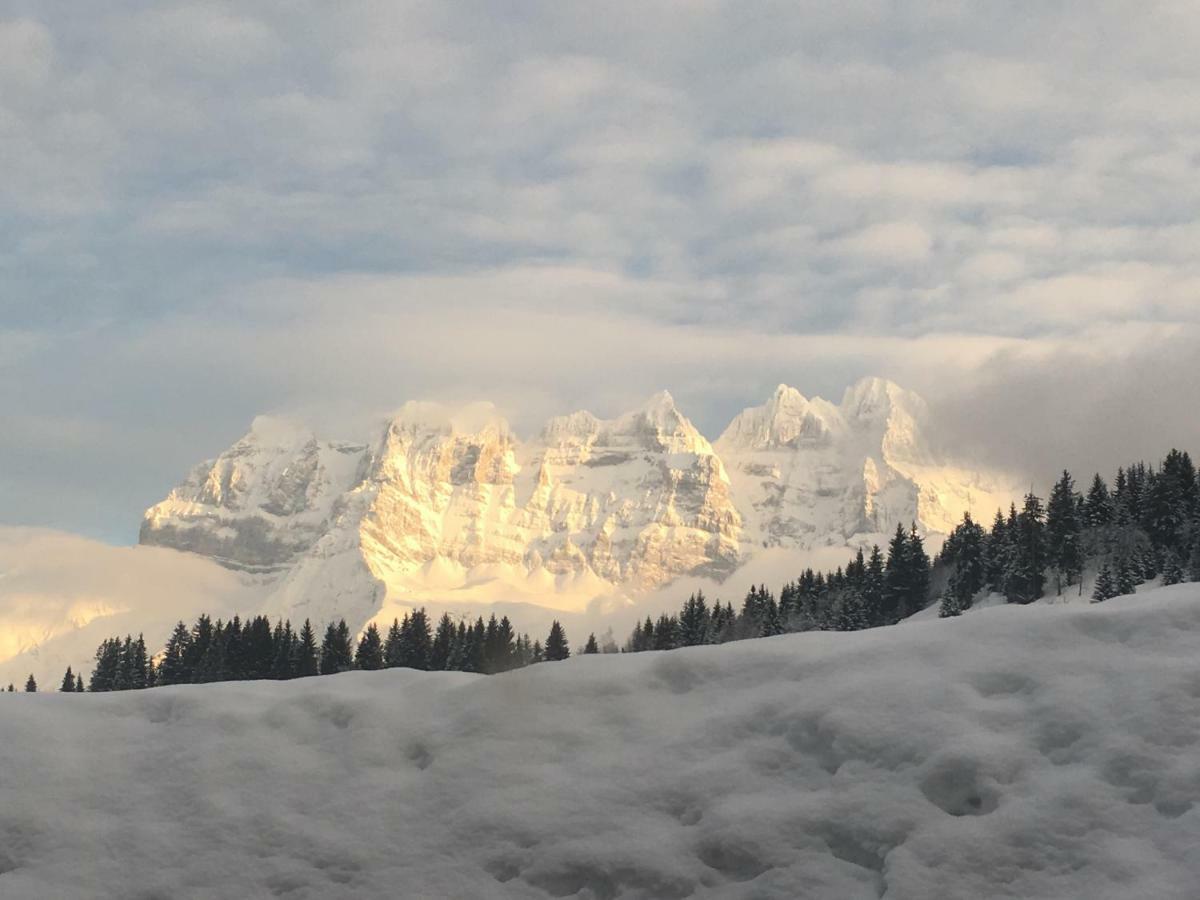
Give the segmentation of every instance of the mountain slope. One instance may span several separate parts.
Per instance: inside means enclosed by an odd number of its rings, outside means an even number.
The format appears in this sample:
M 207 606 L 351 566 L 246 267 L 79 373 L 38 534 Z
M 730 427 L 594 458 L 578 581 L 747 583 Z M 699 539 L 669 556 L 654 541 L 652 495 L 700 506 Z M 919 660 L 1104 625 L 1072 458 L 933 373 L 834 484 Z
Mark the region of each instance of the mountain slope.
M 679 410 L 669 393 L 660 393 L 630 413 L 605 421 L 583 411 L 550 420 L 535 438 L 522 442 L 488 403 L 456 411 L 425 403 L 408 403 L 368 445 L 320 442 L 308 432 L 265 419 L 221 457 L 198 467 L 166 500 L 147 512 L 141 542 L 200 553 L 242 571 L 275 576 L 269 611 L 294 618 L 346 616 L 360 625 L 389 600 L 423 601 L 453 595 L 472 600 L 522 599 L 577 610 L 598 598 L 637 595 L 686 575 L 722 580 L 764 548 L 807 550 L 884 540 L 896 524 L 915 522 L 929 534 L 946 533 L 974 501 L 989 509 L 1011 497 L 1003 489 L 940 461 L 927 444 L 928 414 L 921 398 L 881 379 L 867 379 L 849 389 L 838 406 L 781 385 L 766 405 L 744 410 L 713 446 Z
M 205 898 L 422 896 L 472 898 L 947 898 L 1192 898 L 1200 878 L 1200 761 L 1194 752 L 1200 718 L 1200 585 L 1183 585 L 1095 605 L 1004 606 L 961 617 L 847 634 L 807 634 L 661 653 L 583 657 L 493 677 L 389 670 L 294 681 L 187 686 L 118 695 L 0 695 L 0 738 L 7 777 L 0 779 L 0 896 L 13 900 L 146 896 Z

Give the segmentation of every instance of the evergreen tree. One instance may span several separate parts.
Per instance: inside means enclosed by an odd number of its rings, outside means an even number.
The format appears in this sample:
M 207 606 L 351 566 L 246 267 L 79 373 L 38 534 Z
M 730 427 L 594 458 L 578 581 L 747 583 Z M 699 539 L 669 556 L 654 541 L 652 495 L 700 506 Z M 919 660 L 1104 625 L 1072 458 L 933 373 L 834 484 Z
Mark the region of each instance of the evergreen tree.
M 588 655 L 593 654 L 599 654 L 599 646 L 595 637 L 594 633 L 588 635 L 589 636 L 584 648 L 583 653 Z
M 1014 552 L 1006 578 L 1007 596 L 1010 602 L 1028 604 L 1042 596 L 1044 585 L 1044 572 L 1047 562 L 1047 551 L 1043 510 L 1040 499 L 1030 492 L 1026 497 L 1022 510 L 1016 517 L 1013 544 Z
M 408 666 L 420 670 L 428 670 L 432 668 L 431 661 L 433 650 L 433 641 L 429 619 L 426 609 L 422 607 L 413 611 L 410 618 L 406 644 Z M 500 623 L 500 643 L 506 651 L 510 651 L 513 630 L 508 619 L 504 616 Z
M 1112 522 L 1113 516 L 1112 499 L 1107 485 L 1099 473 L 1096 473 L 1086 499 L 1084 507 L 1087 526 L 1094 529 L 1101 529 L 1106 527 Z
M 761 609 L 761 637 L 767 637 L 779 635 L 784 633 L 783 623 L 779 614 L 778 604 L 772 594 L 766 593 Z
M 564 630 L 558 620 L 554 620 L 545 646 L 545 660 L 550 661 L 559 661 L 567 659 L 570 655 L 569 644 Z
M 1117 595 L 1122 596 L 1136 593 L 1136 587 L 1141 581 L 1139 572 L 1132 560 L 1127 557 L 1120 560 L 1117 570 L 1116 579 L 1116 585 Z
M 103 641 L 97 650 L 95 656 L 96 662 L 90 677 L 89 690 L 93 692 L 106 692 L 116 689 L 121 663 L 121 642 L 116 638 Z
M 355 667 L 362 670 L 377 670 L 384 668 L 384 662 L 382 641 L 377 626 L 372 622 L 364 633 L 358 645 L 355 657 Z
M 670 650 L 678 646 L 678 624 L 676 618 L 663 613 L 659 618 L 654 628 L 652 650 Z M 547 653 L 550 645 L 547 645 Z
M 125 661 L 126 679 L 129 689 L 145 689 L 149 682 L 149 662 L 143 634 L 139 634 L 137 641 L 129 641 L 126 646 L 128 655 Z
M 37 683 L 32 673 L 30 674 L 25 685 L 24 691 L 30 693 L 37 692 L 38 688 Z
M 960 612 L 970 607 L 976 594 L 986 585 L 985 545 L 986 536 L 982 527 L 974 522 L 968 511 L 964 516 L 963 521 L 955 530 L 954 570 L 949 582 L 949 589 L 953 594 L 954 604 Z
M 85 692 L 85 688 L 81 674 L 76 676 L 75 690 L 77 693 L 81 693 Z
M 429 670 L 440 671 L 448 669 L 452 650 L 455 642 L 456 632 L 454 624 L 448 613 L 444 613 L 440 620 L 432 641 L 429 657 Z
M 703 593 L 699 592 L 692 595 L 686 601 L 679 617 L 678 641 L 680 646 L 693 646 L 707 643 L 709 626 L 709 613 Z
M 403 633 L 399 619 L 394 618 L 384 641 L 383 652 L 385 667 L 392 668 L 402 666 L 404 659 Z M 408 618 L 406 613 L 405 619 L 406 623 Z
M 885 565 L 882 551 L 878 545 L 873 545 L 870 555 L 867 561 L 863 589 L 863 598 L 864 614 L 868 627 L 883 624 L 883 602 L 885 579 Z
M 60 688 L 60 692 L 75 692 L 75 677 L 71 667 L 68 666 L 62 680 Z
M 958 594 L 951 588 L 945 591 L 942 595 L 939 607 L 939 618 L 945 618 L 958 616 L 962 614 L 963 610 Z
M 1164 565 L 1162 575 L 1162 585 L 1167 586 L 1179 584 L 1184 581 L 1184 573 L 1182 565 L 1177 554 L 1173 551 L 1168 551 Z
M 1079 519 L 1073 480 L 1069 472 L 1064 470 L 1060 479 L 1054 486 L 1048 503 L 1045 528 L 1047 549 L 1050 565 L 1055 569 L 1057 593 L 1061 596 L 1064 586 L 1071 586 L 1081 576 L 1083 567 L 1082 524 Z
M 189 652 L 192 636 L 184 622 L 180 621 L 175 627 L 166 645 L 160 666 L 159 683 L 165 685 L 191 682 L 191 673 L 188 667 Z
M 1093 602 L 1103 602 L 1118 595 L 1118 588 L 1110 566 L 1106 562 L 1102 567 L 1097 578 L 1092 597 Z
M 897 622 L 908 614 L 907 604 L 911 592 L 910 567 L 908 558 L 909 542 L 903 526 L 898 524 L 895 534 L 889 544 L 887 560 L 884 575 L 884 585 L 882 599 L 883 613 L 882 620 L 885 625 Z
M 319 653 L 315 637 L 315 633 L 310 620 L 306 618 L 299 634 L 297 646 L 294 672 L 296 677 L 307 677 L 320 674 Z
M 321 675 L 335 674 L 342 670 L 339 648 L 339 638 L 336 624 L 331 622 L 327 626 L 321 647 L 319 670 Z

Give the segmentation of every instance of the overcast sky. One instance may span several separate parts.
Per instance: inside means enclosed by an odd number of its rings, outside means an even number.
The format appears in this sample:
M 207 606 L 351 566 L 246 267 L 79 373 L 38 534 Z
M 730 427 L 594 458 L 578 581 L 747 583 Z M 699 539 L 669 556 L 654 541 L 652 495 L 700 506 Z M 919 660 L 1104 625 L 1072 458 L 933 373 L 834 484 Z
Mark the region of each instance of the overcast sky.
M 760 402 L 779 381 L 834 398 L 857 376 L 884 374 L 927 394 L 959 452 L 1046 479 L 1056 466 L 1102 467 L 1199 439 L 1200 257 L 1200 14 L 1193 0 L 1174 2 L 668 2 L 196 2 L 4 1 L 0 18 L 0 523 L 49 525 L 123 543 L 134 540 L 141 513 L 197 462 L 230 444 L 258 412 L 297 413 L 336 433 L 413 398 L 496 401 L 520 431 L 573 408 L 616 414 L 665 386 L 703 431 L 714 437 L 740 407 Z

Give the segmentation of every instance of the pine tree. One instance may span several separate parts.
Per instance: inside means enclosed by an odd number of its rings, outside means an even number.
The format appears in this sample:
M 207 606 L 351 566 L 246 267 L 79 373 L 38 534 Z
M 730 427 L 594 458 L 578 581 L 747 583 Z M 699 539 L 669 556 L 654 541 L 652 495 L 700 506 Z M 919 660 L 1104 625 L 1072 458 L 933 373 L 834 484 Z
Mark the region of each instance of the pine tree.
M 1022 510 L 1017 516 L 1012 530 L 1014 554 L 1006 577 L 1007 596 L 1010 602 L 1028 604 L 1042 596 L 1044 584 L 1044 572 L 1047 562 L 1044 516 L 1040 499 L 1031 493 L 1026 496 Z
M 565 632 L 558 620 L 554 620 L 545 646 L 545 660 L 550 661 L 559 661 L 567 659 L 570 655 L 569 646 Z
M 81 693 L 85 692 L 85 689 L 82 677 L 82 675 L 77 675 L 76 678 L 75 690 L 77 693 Z
M 89 690 L 93 692 L 106 692 L 116 689 L 121 662 L 121 642 L 116 638 L 104 640 L 97 650 L 95 656 L 96 662 L 90 677 Z
M 1184 573 L 1182 565 L 1177 554 L 1173 551 L 1168 551 L 1164 565 L 1162 575 L 1162 585 L 1167 586 L 1179 584 L 1184 581 Z
M 38 688 L 37 683 L 32 673 L 30 674 L 25 685 L 24 692 L 31 693 L 37 692 Z
M 942 596 L 939 608 L 939 618 L 945 618 L 958 616 L 962 614 L 963 610 L 959 598 L 953 589 L 947 589 Z
M 1127 557 L 1121 559 L 1118 565 L 1116 577 L 1116 595 L 1123 596 L 1136 593 L 1136 588 L 1140 581 L 1140 575 L 1132 560 Z
M 909 542 L 903 526 L 898 524 L 895 534 L 889 544 L 887 560 L 884 575 L 884 586 L 882 599 L 883 613 L 882 620 L 886 625 L 897 622 L 908 614 L 907 604 L 911 592 L 910 567 L 908 558 Z
M 709 613 L 703 593 L 699 592 L 692 595 L 686 601 L 679 617 L 679 627 L 678 640 L 680 646 L 693 646 L 702 644 L 707 642 L 709 619 Z
M 675 617 L 663 613 L 659 618 L 654 628 L 652 650 L 666 650 L 673 649 L 678 646 L 678 623 Z
M 1096 473 L 1086 499 L 1085 504 L 1086 526 L 1095 529 L 1105 528 L 1112 522 L 1113 516 L 1112 500 L 1107 485 L 1099 473 Z
M 885 565 L 881 549 L 878 545 L 874 545 L 867 561 L 863 590 L 863 597 L 864 615 L 869 628 L 883 623 L 883 598 L 885 581 L 884 577 Z
M 588 635 L 589 636 L 584 648 L 583 653 L 588 655 L 595 654 L 599 654 L 599 646 L 595 637 L 594 633 Z
M 321 675 L 335 674 L 341 670 L 338 643 L 338 633 L 336 624 L 331 622 L 327 626 L 321 647 L 319 670 Z
M 191 634 L 184 622 L 180 621 L 175 627 L 166 645 L 160 665 L 159 680 L 160 684 L 167 685 L 191 682 L 191 674 L 187 667 L 187 660 L 190 656 L 189 649 L 191 641 Z
M 308 677 L 320 674 L 319 655 L 315 637 L 315 633 L 310 620 L 306 618 L 299 634 L 295 664 L 295 677 Z
M 456 630 L 453 622 L 448 613 L 444 613 L 440 620 L 432 641 L 429 657 L 429 670 L 440 671 L 448 669 L 453 646 L 455 642 Z
M 1103 602 L 1118 595 L 1118 588 L 1111 569 L 1106 562 L 1099 572 L 1092 596 L 1093 602 Z
M 773 595 L 768 592 L 763 600 L 761 611 L 761 637 L 768 637 L 783 634 L 784 630 L 777 603 Z
M 382 642 L 377 626 L 372 622 L 364 633 L 358 645 L 355 657 L 355 667 L 362 670 L 375 670 L 382 669 L 384 665 L 383 649 Z
M 148 685 L 149 662 L 143 634 L 139 634 L 137 641 L 130 641 L 127 645 L 128 657 L 125 664 L 127 675 L 126 679 L 129 688 L 134 690 L 145 689 Z
M 75 692 L 75 677 L 70 666 L 68 666 L 62 680 L 60 688 L 60 692 Z
M 1081 576 L 1083 567 L 1083 554 L 1081 540 L 1082 525 L 1079 520 L 1073 480 L 1069 472 L 1064 470 L 1060 479 L 1054 486 L 1048 503 L 1045 530 L 1049 563 L 1055 569 L 1057 593 L 1061 596 L 1064 586 L 1070 586 Z

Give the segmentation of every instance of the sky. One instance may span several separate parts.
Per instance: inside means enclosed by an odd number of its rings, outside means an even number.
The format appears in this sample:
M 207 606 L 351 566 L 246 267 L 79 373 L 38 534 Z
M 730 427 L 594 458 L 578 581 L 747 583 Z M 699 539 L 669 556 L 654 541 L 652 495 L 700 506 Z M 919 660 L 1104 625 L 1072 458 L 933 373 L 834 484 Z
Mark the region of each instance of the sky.
M 999 4 L 991 2 L 526 2 L 78 2 L 0 0 L 0 524 L 49 526 L 123 544 L 135 540 L 141 514 L 193 465 L 229 445 L 259 412 L 300 416 L 337 438 L 411 399 L 492 400 L 526 433 L 550 415 L 581 408 L 616 415 L 662 388 L 712 438 L 740 408 L 761 402 L 780 381 L 834 399 L 858 376 L 883 374 L 927 396 L 946 443 L 965 458 L 1018 470 L 1043 483 L 1066 464 L 1085 472 L 1199 443 L 1200 347 L 1200 14 L 1192 2 Z

